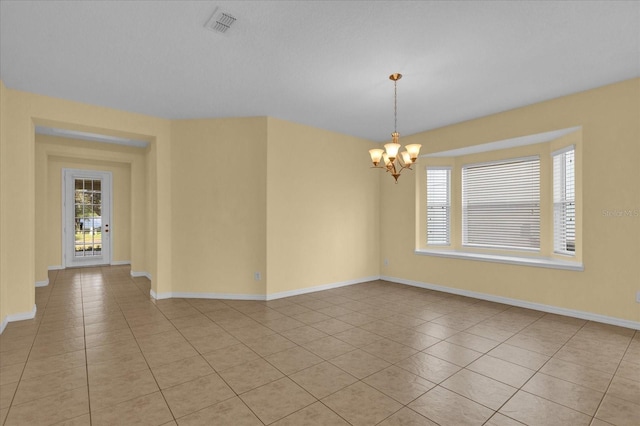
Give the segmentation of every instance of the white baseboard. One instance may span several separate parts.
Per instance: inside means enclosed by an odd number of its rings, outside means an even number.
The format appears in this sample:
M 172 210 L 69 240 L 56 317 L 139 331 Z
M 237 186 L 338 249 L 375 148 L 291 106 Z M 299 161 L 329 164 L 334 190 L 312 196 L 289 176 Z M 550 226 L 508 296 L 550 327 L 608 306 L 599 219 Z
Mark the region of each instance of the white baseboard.
M 113 261 L 109 264 L 112 266 L 126 265 L 130 265 L 132 263 L 131 262 L 127 260 L 123 260 L 121 261 Z M 48 270 L 50 271 L 55 270 L 64 270 L 65 268 L 64 266 L 60 265 L 54 265 L 52 266 L 48 266 Z
M 156 294 L 153 290 L 149 290 L 151 297 L 158 300 L 172 298 L 191 298 L 245 300 L 267 301 L 352 285 L 377 280 L 381 280 L 458 295 L 541 311 L 566 316 L 602 323 L 633 329 L 640 330 L 640 322 L 587 312 L 505 297 L 461 289 L 432 284 L 400 278 L 387 276 L 372 276 L 364 278 L 281 292 L 268 294 L 244 294 L 210 293 L 170 292 Z
M 373 281 L 380 279 L 380 276 L 372 276 L 351 280 L 328 284 L 316 286 L 293 290 L 281 292 L 267 294 L 266 300 L 274 300 L 282 298 L 300 295 L 320 291 L 338 288 L 342 287 L 366 282 Z
M 0 334 L 3 332 L 9 322 L 12 322 L 32 319 L 36 316 L 37 308 L 35 304 L 30 312 L 26 312 L 8 315 L 4 318 L 0 324 Z
M 145 277 L 149 279 L 150 280 L 152 279 L 150 273 L 142 271 L 135 271 L 131 270 L 130 273 L 131 277 Z
M 640 322 L 639 322 L 587 312 L 521 300 L 460 289 L 437 285 L 399 278 L 386 276 L 381 276 L 380 279 L 383 280 L 406 285 L 449 293 L 493 302 L 500 303 L 571 317 L 597 322 L 633 329 L 640 330 Z
M 151 298 L 158 300 L 173 298 L 182 298 L 205 299 L 215 299 L 238 300 L 252 300 L 263 301 L 267 299 L 264 295 L 256 294 L 239 294 L 217 293 L 202 293 L 180 292 L 168 292 L 156 294 L 152 289 L 150 291 Z
M 50 282 L 48 278 L 46 280 L 40 281 L 36 281 L 35 283 L 35 287 L 44 287 L 48 286 Z
M 373 277 L 367 277 L 359 279 L 340 282 L 305 288 L 288 291 L 269 294 L 240 294 L 218 293 L 203 293 L 181 292 L 169 292 L 156 294 L 153 290 L 150 290 L 151 297 L 155 299 L 181 298 L 221 299 L 232 300 L 255 300 L 259 301 L 272 300 L 326 290 L 342 287 L 346 286 L 375 280 L 379 279 L 378 275 Z

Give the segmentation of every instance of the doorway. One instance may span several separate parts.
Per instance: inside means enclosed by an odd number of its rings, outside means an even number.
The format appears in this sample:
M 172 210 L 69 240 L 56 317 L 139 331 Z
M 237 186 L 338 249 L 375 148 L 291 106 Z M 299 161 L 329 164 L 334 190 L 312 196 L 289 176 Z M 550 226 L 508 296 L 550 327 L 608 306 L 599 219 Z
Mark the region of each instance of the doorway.
M 64 267 L 74 267 L 107 265 L 111 263 L 111 207 L 112 195 L 111 190 L 112 172 L 71 169 L 64 168 L 63 173 L 63 229 L 62 248 L 64 263 Z

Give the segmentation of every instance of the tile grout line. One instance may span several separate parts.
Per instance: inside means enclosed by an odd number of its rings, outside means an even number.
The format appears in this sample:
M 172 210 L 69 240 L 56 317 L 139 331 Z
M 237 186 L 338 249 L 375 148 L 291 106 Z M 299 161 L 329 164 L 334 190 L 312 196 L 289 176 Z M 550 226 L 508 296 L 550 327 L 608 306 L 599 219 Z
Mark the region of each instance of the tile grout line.
M 246 391 L 240 394 L 237 393 L 230 385 L 209 362 L 205 359 L 203 355 L 198 352 L 200 356 L 202 356 L 205 361 L 224 382 L 234 393 L 240 400 L 247 409 L 249 409 L 259 421 L 265 424 L 258 416 L 256 412 L 252 408 L 248 406 L 242 398 L 241 395 L 267 385 L 283 378 L 287 378 L 298 386 L 300 386 L 295 380 L 291 379 L 287 374 L 282 371 L 276 366 L 272 364 L 261 355 L 245 344 L 243 341 L 239 340 L 240 344 L 244 345 L 250 350 L 255 353 L 258 357 L 266 362 L 281 373 L 283 377 L 261 385 Z M 315 401 L 308 405 L 299 409 L 292 413 L 290 413 L 283 417 L 283 419 L 314 404 L 317 402 L 322 403 L 320 399 L 316 397 L 306 390 L 307 389 L 301 388 L 306 392 L 313 397 Z M 300 347 L 304 349 L 304 347 L 288 339 L 275 330 L 271 329 L 274 333 L 279 335 L 297 345 L 295 347 Z M 248 316 L 248 315 L 223 301 L 224 304 L 230 308 L 244 315 Z M 206 409 L 212 406 L 209 406 L 196 411 L 197 412 Z M 281 353 L 289 349 L 284 349 L 284 350 L 276 352 L 274 353 Z M 293 318 L 290 316 L 285 314 L 281 314 L 288 318 Z M 201 311 L 189 303 L 193 307 L 197 310 L 204 315 Z M 227 330 L 220 326 L 224 331 L 230 334 Z M 215 321 L 210 319 L 214 324 L 218 324 Z M 323 359 L 323 362 L 328 362 L 328 361 Z M 306 326 L 307 324 L 304 325 L 297 328 Z M 313 367 L 312 365 L 307 368 Z M 328 408 L 333 412 L 328 406 Z M 282 420 L 279 419 L 275 421 Z M 180 334 L 182 335 L 179 329 Z M 295 302 L 292 303 L 296 304 Z M 340 416 L 336 413 L 340 417 Z
M 397 400 L 383 391 L 380 390 L 370 385 L 363 380 L 374 375 L 383 370 L 392 366 L 396 366 L 397 362 L 395 363 L 390 363 L 390 366 L 376 372 L 370 374 L 362 378 L 355 377 L 357 381 L 341 389 L 339 389 L 327 395 L 321 399 L 316 400 L 326 407 L 348 423 L 352 424 L 346 419 L 345 419 L 325 404 L 322 400 L 327 398 L 334 394 L 335 394 L 343 390 L 347 387 L 352 386 L 355 384 L 360 383 L 371 388 L 372 389 L 391 399 L 396 402 L 398 402 L 401 406 L 399 409 L 391 413 L 386 417 L 376 424 L 383 422 L 388 418 L 392 416 L 404 408 L 411 409 L 408 405 L 428 392 L 428 391 L 417 397 L 408 404 L 405 404 Z M 349 351 L 344 354 L 338 356 L 338 357 L 344 355 L 348 353 L 355 352 L 356 350 L 360 350 L 365 352 L 374 357 L 380 359 L 384 361 L 389 362 L 383 359 L 378 356 L 367 351 L 362 348 L 364 347 L 355 347 L 355 350 Z M 347 374 L 352 375 L 350 373 L 339 366 L 331 362 L 330 359 L 324 359 L 323 357 L 323 362 L 327 362 L 339 369 Z M 374 330 L 372 333 L 384 339 L 391 341 L 402 346 L 407 346 L 395 341 L 386 336 L 376 333 Z M 378 321 L 383 321 L 387 318 L 394 316 L 396 314 L 390 314 L 388 317 L 386 316 L 382 318 L 372 317 L 373 319 L 372 321 L 365 323 L 367 324 Z M 421 351 L 419 349 L 416 353 L 422 352 L 429 347 L 430 347 L 445 340 L 437 338 L 441 341 L 428 346 Z M 358 326 L 353 326 L 353 327 L 361 330 L 368 331 L 368 330 L 363 329 Z M 448 314 L 443 314 L 433 319 L 440 318 Z M 403 326 L 393 323 L 389 323 L 401 327 Z M 425 322 L 422 324 L 426 324 L 427 322 L 431 322 L 431 320 Z M 437 383 L 434 388 L 440 385 Z M 407 328 L 413 330 L 414 327 Z M 361 302 L 361 300 L 356 301 L 363 303 L 367 302 Z M 312 323 L 309 325 L 314 328 Z M 329 334 L 330 337 L 334 337 L 333 335 Z M 422 416 L 422 414 L 418 413 L 417 414 Z M 349 303 L 348 301 L 343 304 Z M 373 307 L 375 305 L 369 305 Z M 353 312 L 359 312 L 358 310 Z M 409 357 L 403 359 L 403 360 L 409 358 Z M 334 316 L 330 318 L 335 318 Z M 415 349 L 414 347 L 410 349 Z M 410 348 L 409 346 L 406 347 Z M 303 306 L 305 305 L 300 305 Z M 317 310 L 312 310 L 315 311 Z M 433 323 L 436 324 L 438 323 Z M 403 327 L 406 328 L 408 327 Z M 310 368 L 313 366 L 309 367 Z M 400 368 L 402 367 L 397 367 Z
M 170 319 L 158 308 L 158 309 L 169 322 L 173 325 L 176 330 L 198 354 L 198 356 L 202 358 L 213 371 L 225 384 L 234 394 L 236 399 L 237 397 L 247 409 L 249 409 L 256 418 L 259 421 L 264 424 L 259 418 L 255 412 L 244 402 L 240 396 L 230 385 L 219 373 L 193 345 L 182 333 L 182 331 L 176 327 Z M 186 415 L 182 417 L 184 417 L 201 411 L 223 402 L 228 401 L 235 397 L 231 397 L 224 400 L 200 409 Z M 186 300 L 188 304 L 201 314 L 204 315 L 204 313 L 190 303 L 188 299 L 180 299 L 182 300 Z M 211 322 L 219 326 L 215 321 L 208 318 Z M 174 419 L 177 423 L 177 420 L 174 416 Z M 257 352 L 256 355 L 261 356 Z M 177 384 L 174 386 L 178 386 L 181 384 Z M 226 331 L 225 329 L 221 327 L 222 329 Z M 233 307 L 229 307 L 233 309 Z M 251 348 L 248 349 L 252 350 Z
M 547 363 L 551 361 L 560 350 L 566 346 L 568 342 L 580 332 L 590 321 L 584 321 L 586 322 L 572 334 L 570 338 L 555 351 L 553 355 L 549 356 L 544 354 L 540 354 L 549 357 L 549 358 L 521 385 L 514 394 L 510 397 L 495 411 L 494 415 L 501 409 L 520 391 L 525 392 L 556 404 L 579 413 L 586 415 L 591 418 L 592 422 L 597 412 L 597 409 L 592 416 L 575 409 L 555 401 L 549 400 L 549 399 L 539 395 L 533 394 L 523 389 L 530 380 L 539 373 L 542 374 L 541 370 Z M 558 378 L 554 376 L 549 376 L 578 386 L 582 386 L 570 381 Z M 545 314 L 529 325 L 532 325 L 539 321 L 547 315 Z M 519 348 L 522 349 L 527 350 L 529 349 Z M 526 327 L 521 330 L 522 332 Z M 539 353 L 534 351 L 530 352 Z M 605 394 L 604 393 L 601 402 Z M 499 414 L 506 415 L 501 413 Z M 513 420 L 520 421 L 515 419 Z
M 309 368 L 312 368 L 317 365 L 326 362 L 337 368 L 347 374 L 348 374 L 357 379 L 357 381 L 353 383 L 324 396 L 323 398 L 318 398 L 316 397 L 297 383 L 297 382 L 285 374 L 285 378 L 286 377 L 298 386 L 299 386 L 317 400 L 315 402 L 308 405 L 297 410 L 296 411 L 285 416 L 283 418 L 290 416 L 293 414 L 303 410 L 316 403 L 316 402 L 321 404 L 329 410 L 347 423 L 351 425 L 353 424 L 350 422 L 330 407 L 325 404 L 322 400 L 327 398 L 334 394 L 338 393 L 344 389 L 357 383 L 361 383 L 365 385 L 370 386 L 363 381 L 364 380 L 354 376 L 339 366 L 331 362 L 330 359 L 326 359 L 314 353 L 314 355 L 319 356 L 323 361 L 320 363 L 310 366 L 306 368 L 293 373 L 294 374 L 298 372 L 303 371 Z M 324 331 L 317 328 L 313 326 L 313 323 L 311 324 L 304 323 L 304 325 L 299 327 L 300 328 L 305 326 L 309 326 L 319 331 L 324 332 Z M 354 352 L 357 350 L 363 350 L 355 346 L 354 349 L 343 354 L 336 356 L 338 357 L 348 353 Z M 303 345 L 298 344 L 295 342 L 297 346 L 306 350 Z M 399 409 L 390 414 L 390 416 L 394 414 L 405 406 L 404 405 Z M 306 308 L 307 307 L 302 304 L 294 302 L 293 303 Z M 284 314 L 287 318 L 291 318 L 296 319 L 291 316 Z M 336 338 L 332 335 L 327 333 L 329 338 L 330 337 Z M 312 312 L 317 312 L 317 310 L 310 308 Z M 376 373 L 373 373 L 365 377 L 366 378 Z M 377 358 L 380 358 L 372 354 L 371 354 L 369 354 Z M 355 326 L 351 328 L 360 328 Z M 379 392 L 376 388 L 371 387 Z M 330 317 L 331 319 L 336 318 L 334 317 Z M 338 306 L 337 304 L 333 306 Z M 280 333 L 276 332 L 277 333 L 280 335 Z M 383 393 L 384 395 L 389 396 Z M 276 368 L 278 367 L 273 366 Z M 345 302 L 348 303 L 350 302 Z M 356 312 L 358 311 L 353 311 Z M 375 321 L 370 321 L 373 322 Z
M 550 358 L 541 366 L 536 370 L 534 374 L 521 385 L 520 388 L 516 388 L 516 392 L 503 403 L 498 409 L 494 409 L 471 399 L 466 396 L 442 386 L 444 382 L 456 374 L 463 370 L 469 371 L 473 373 L 481 375 L 487 378 L 512 387 L 512 386 L 481 373 L 476 372 L 472 370 L 468 370 L 467 367 L 472 363 L 481 358 L 485 356 L 492 356 L 488 354 L 490 351 L 503 344 L 509 345 L 506 340 L 501 342 L 497 345 L 485 352 L 479 357 L 475 360 L 469 363 L 465 366 L 461 366 L 454 364 L 455 365 L 462 368 L 449 376 L 438 383 L 431 389 L 424 394 L 429 392 L 435 388 L 440 387 L 446 390 L 454 393 L 472 402 L 480 405 L 494 411 L 492 415 L 485 421 L 485 423 L 495 416 L 503 406 L 507 404 L 509 400 L 511 400 L 516 393 L 521 390 L 526 393 L 526 391 L 522 389 L 544 366 L 548 362 L 553 358 L 553 355 L 548 357 Z M 442 342 L 448 341 L 446 339 L 450 338 L 457 334 L 464 332 L 469 329 L 480 323 L 477 323 L 457 332 L 453 335 L 447 337 L 439 342 L 429 346 L 423 350 L 418 352 L 423 352 L 434 357 L 447 362 L 451 363 L 451 361 L 441 358 L 436 355 L 432 355 L 423 351 Z M 528 327 L 534 324 L 539 321 L 546 316 L 546 314 L 539 317 L 527 325 L 522 327 L 519 331 L 513 334 L 510 338 L 520 333 Z M 481 321 L 482 322 L 499 314 L 507 311 L 511 309 L 509 308 L 502 311 L 496 313 L 488 317 Z M 581 330 L 588 322 L 585 322 L 580 328 L 573 333 L 572 337 L 567 340 L 567 342 Z M 511 345 L 519 349 L 530 351 L 528 349 L 521 348 L 517 346 Z M 558 352 L 566 343 L 566 341 L 554 354 Z M 574 411 L 580 412 L 570 407 L 563 406 Z M 511 363 L 517 366 L 528 368 L 526 367 L 518 365 L 520 364 Z M 454 345 L 464 347 L 465 346 L 457 345 L 454 343 L 448 342 Z M 408 405 L 407 403 L 407 408 L 412 409 Z M 538 353 L 534 351 L 531 351 L 530 352 Z M 418 396 L 414 401 L 419 398 Z M 548 355 L 542 354 L 540 354 L 546 356 Z M 469 347 L 465 349 L 470 349 Z M 540 398 L 547 399 L 542 397 Z
M 615 378 L 616 374 L 619 369 L 622 362 L 631 345 L 632 344 L 636 334 L 638 334 L 638 331 L 635 331 L 626 347 L 624 352 L 612 376 L 607 385 L 606 389 L 603 393 L 603 396 L 600 401 L 594 413 L 592 420 L 598 418 L 596 417 L 601 406 L 608 393 L 612 383 Z
M 86 340 L 86 325 L 84 311 L 84 281 L 82 276 L 80 276 L 80 286 L 81 298 L 82 310 L 83 330 L 84 346 L 85 368 L 86 374 L 87 392 L 87 396 L 89 415 L 89 422 L 90 426 L 93 424 L 93 417 L 91 407 L 91 397 L 90 399 L 91 391 L 89 381 L 89 370 L 87 349 Z
M 8 411 L 3 423 L 4 425 L 8 421 L 11 410 L 14 407 L 13 402 L 20 386 L 25 371 L 34 345 L 44 318 L 46 307 L 53 291 L 58 274 L 58 271 L 56 271 L 54 281 L 50 290 L 46 301 L 42 310 L 42 318 L 38 321 L 36 331 L 33 337 L 33 341 L 32 341 L 19 378 L 17 382 L 16 388 L 10 401 L 8 407 Z
M 121 311 L 126 322 L 140 352 L 147 365 L 147 367 L 156 384 L 158 391 L 162 397 L 173 419 L 173 421 L 177 423 L 177 419 L 166 398 L 155 376 L 146 356 L 145 355 L 132 328 L 130 323 L 123 311 L 120 303 L 116 299 L 115 301 Z M 170 322 L 170 321 L 152 300 L 151 296 L 138 287 L 133 278 L 130 278 L 131 281 L 138 290 L 153 303 L 154 307 Z M 124 402 L 131 401 L 131 400 L 154 393 L 154 392 L 143 395 L 139 395 L 126 401 L 121 401 Z
M 376 424 L 383 422 L 387 418 L 390 417 L 407 406 L 407 405 L 394 399 L 394 398 L 379 390 L 363 381 L 365 379 L 375 374 L 377 374 L 377 372 L 373 373 L 372 373 L 367 376 L 363 378 L 359 378 L 354 376 L 357 380 L 357 381 L 353 383 L 335 391 L 325 396 L 321 399 L 320 398 L 316 398 L 316 402 L 318 402 L 349 424 L 351 424 L 348 420 L 343 417 L 338 413 L 325 404 L 322 400 L 327 398 L 334 394 L 338 393 L 346 388 L 355 384 L 360 383 L 366 386 L 370 387 L 374 390 L 381 393 L 386 396 L 399 403 L 401 406 L 400 408 L 392 413 L 391 413 L 384 419 L 377 423 Z M 347 374 L 351 375 L 351 373 L 350 373 L 339 366 L 331 362 L 332 361 L 330 360 L 334 358 L 326 359 L 320 356 L 320 358 L 324 360 L 321 362 L 326 362 L 337 368 Z M 343 354 L 337 356 L 337 357 L 350 353 L 354 352 L 357 350 L 361 350 L 365 352 L 370 354 L 370 355 L 382 360 L 382 358 L 379 358 L 379 357 L 364 350 L 360 347 L 354 347 L 354 349 Z M 305 407 L 301 408 L 293 413 L 291 413 L 284 417 L 285 418 L 308 407 L 309 406 L 315 404 L 313 403 Z M 383 318 L 378 318 L 372 317 L 373 319 L 374 320 L 367 323 L 374 322 L 379 320 L 383 320 Z M 317 330 L 320 330 L 319 329 L 313 326 L 314 323 L 310 324 L 304 324 Z M 391 340 L 386 337 L 373 332 L 384 339 Z M 354 326 L 351 328 L 357 328 L 366 331 L 368 330 L 361 329 L 359 326 Z M 311 308 L 307 308 L 312 310 L 313 312 L 317 312 L 317 310 Z M 333 334 L 328 334 L 328 337 L 333 337 L 335 338 Z M 290 378 L 293 382 L 300 386 L 296 381 Z M 395 364 L 390 362 L 390 366 L 394 366 Z M 304 346 L 300 345 L 297 346 L 304 348 Z M 298 305 L 302 306 L 307 307 L 304 305 L 300 304 Z M 335 319 L 335 317 L 330 317 L 331 319 Z M 313 366 L 309 366 L 308 368 L 311 368 L 315 366 Z M 288 318 L 292 318 L 291 316 L 287 316 Z M 336 338 L 340 341 L 342 339 Z M 401 345 L 402 345 L 401 343 L 395 342 Z M 309 393 L 306 389 L 304 390 L 308 393 Z M 306 368 L 302 370 L 299 371 L 304 371 Z M 343 303 L 346 304 L 350 302 L 348 302 Z M 340 306 L 338 305 L 333 305 L 336 306 Z M 353 312 L 357 312 L 359 311 L 355 311 Z M 288 377 L 289 379 L 289 376 L 285 376 Z M 349 342 L 344 342 L 347 343 Z
M 482 353 L 476 360 L 472 361 L 465 366 L 460 366 L 440 357 L 424 352 L 427 349 L 443 342 L 447 342 L 456 346 L 467 349 L 474 350 L 448 341 L 447 339 L 464 332 L 487 320 L 510 310 L 512 308 L 507 308 L 488 316 L 479 322 L 460 330 L 453 334 L 442 339 L 435 336 L 430 336 L 441 340 L 439 342 L 432 344 L 417 353 L 424 353 L 431 356 L 462 368 L 457 371 L 439 382 L 440 383 L 435 383 L 435 386 L 413 400 L 408 404 L 405 405 L 406 408 L 413 411 L 422 416 L 435 423 L 435 421 L 412 409 L 409 405 L 410 404 L 429 392 L 434 389 L 439 387 L 448 391 L 456 394 L 474 403 L 493 411 L 493 414 L 483 423 L 487 422 L 496 415 L 502 406 L 495 410 L 492 408 L 471 399 L 466 396 L 442 386 L 445 381 L 464 370 L 481 375 L 489 379 L 497 381 L 496 379 L 487 376 L 481 373 L 477 373 L 467 368 L 470 364 L 487 355 L 492 350 L 500 345 L 505 344 L 506 340 L 501 342 L 496 341 L 497 344 L 487 351 Z M 530 325 L 537 321 L 537 319 L 528 325 L 522 327 L 518 332 L 513 334 L 510 338 L 516 335 Z M 488 340 L 492 340 L 485 337 L 476 335 L 471 332 L 467 332 L 474 336 L 484 338 Z M 451 314 L 447 313 L 433 319 L 438 319 Z M 430 320 L 424 323 L 432 323 L 438 325 L 442 324 L 432 322 L 434 321 Z M 474 305 L 482 301 L 479 300 L 471 305 Z M 517 393 L 517 389 L 513 394 Z M 511 398 L 510 397 L 503 405 Z M 540 320 L 544 315 L 539 318 Z M 500 383 L 504 383 L 499 381 L 498 381 Z M 398 364 L 396 363 L 392 365 Z
M 288 375 L 276 366 L 272 364 L 264 357 L 249 347 L 242 341 L 239 343 L 246 346 L 255 353 L 258 357 L 266 362 L 271 365 L 283 375 L 283 377 L 264 384 L 258 386 L 240 394 L 238 394 L 218 372 L 216 369 L 207 362 L 211 367 L 225 383 L 236 395 L 240 400 L 256 417 L 260 421 L 264 424 L 252 408 L 247 405 L 242 398 L 241 395 L 249 392 L 272 383 L 283 378 L 287 378 L 288 379 L 298 386 L 300 386 L 296 381 L 290 378 L 290 375 Z M 301 388 L 316 400 L 310 404 L 284 416 L 283 419 L 310 406 L 316 403 L 320 403 L 332 412 L 349 423 L 349 422 L 325 404 L 321 400 L 310 393 L 306 389 Z M 279 335 L 295 344 L 295 347 L 299 347 L 305 349 L 303 346 L 286 338 L 286 337 L 281 335 L 278 331 L 271 329 L 274 333 Z M 228 304 L 223 301 L 224 304 L 230 308 L 240 313 L 249 317 L 249 315 L 239 310 L 233 306 Z M 348 374 L 351 374 L 337 366 L 336 366 L 328 360 L 320 357 L 323 361 L 322 362 L 327 362 Z M 295 328 L 301 328 L 307 326 L 309 326 L 315 329 L 312 324 L 302 323 L 305 324 Z M 338 392 L 343 389 L 340 389 L 324 397 L 323 399 L 333 394 Z M 294 304 L 305 307 L 304 305 L 295 302 L 291 302 Z M 360 378 L 353 384 L 360 382 L 365 383 Z M 285 314 L 281 314 L 288 318 L 294 318 L 289 315 Z M 205 409 L 211 407 L 209 406 L 196 411 L 197 412 Z M 273 354 L 285 351 L 289 349 L 284 349 L 281 351 L 276 352 Z M 305 370 L 305 369 L 300 370 L 293 373 L 292 374 Z M 314 312 L 317 312 L 310 308 L 306 308 Z M 230 333 L 223 327 L 222 327 L 225 332 Z M 215 324 L 216 323 L 214 320 L 210 320 Z M 355 348 L 354 351 L 358 349 L 360 348 Z M 315 365 L 306 368 L 311 368 Z M 201 313 L 198 309 L 193 307 Z M 282 420 L 279 419 L 275 421 Z M 182 335 L 179 329 L 180 334 Z M 190 304 L 192 307 L 194 306 Z

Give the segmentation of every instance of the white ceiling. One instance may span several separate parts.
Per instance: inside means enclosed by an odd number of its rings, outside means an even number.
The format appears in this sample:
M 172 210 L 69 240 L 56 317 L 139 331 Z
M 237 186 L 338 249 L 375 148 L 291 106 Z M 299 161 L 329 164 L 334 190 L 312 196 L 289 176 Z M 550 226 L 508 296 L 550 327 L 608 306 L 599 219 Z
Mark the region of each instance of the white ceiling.
M 636 1 L 150 1 L 0 1 L 0 77 L 9 88 L 173 119 L 267 115 L 378 141 L 386 140 L 393 129 L 393 85 L 387 75 L 399 71 L 405 76 L 398 84 L 398 131 L 405 135 L 640 76 L 640 2 Z M 238 19 L 226 34 L 215 33 L 203 27 L 217 7 Z

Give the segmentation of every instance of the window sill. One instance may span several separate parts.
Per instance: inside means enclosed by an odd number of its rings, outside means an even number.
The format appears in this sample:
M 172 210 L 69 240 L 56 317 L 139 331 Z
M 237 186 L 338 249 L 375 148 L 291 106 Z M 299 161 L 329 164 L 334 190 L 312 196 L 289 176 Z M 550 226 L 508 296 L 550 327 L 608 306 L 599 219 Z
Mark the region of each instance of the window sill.
M 440 257 L 471 260 L 528 266 L 565 270 L 576 271 L 584 271 L 584 265 L 580 262 L 568 261 L 557 259 L 538 257 L 540 258 L 532 257 L 499 255 L 449 250 L 425 249 L 417 249 L 414 254 Z

